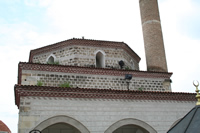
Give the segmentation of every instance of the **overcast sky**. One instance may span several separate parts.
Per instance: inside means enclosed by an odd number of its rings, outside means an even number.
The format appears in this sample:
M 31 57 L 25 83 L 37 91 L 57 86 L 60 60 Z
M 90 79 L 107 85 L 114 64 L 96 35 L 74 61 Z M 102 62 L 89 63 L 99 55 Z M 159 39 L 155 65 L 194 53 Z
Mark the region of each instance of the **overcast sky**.
M 87 39 L 105 40 L 114 41 L 122 41 L 126 43 L 141 57 L 140 70 L 146 70 L 146 64 L 143 41 L 142 31 L 139 8 L 139 0 L 0 0 L 0 39 L 1 75 L 0 79 L 1 83 L 0 92 L 0 120 L 7 124 L 13 133 L 17 133 L 18 115 L 18 110 L 14 100 L 14 86 L 17 82 L 18 61 L 28 62 L 28 59 L 30 50 L 72 38 L 80 38 L 83 36 Z M 200 36 L 200 0 L 158 0 L 165 47 L 168 67 L 169 72 L 173 72 L 172 81 L 172 88 L 173 92 L 194 92 L 195 88 L 192 84 L 193 80 L 200 80 Z

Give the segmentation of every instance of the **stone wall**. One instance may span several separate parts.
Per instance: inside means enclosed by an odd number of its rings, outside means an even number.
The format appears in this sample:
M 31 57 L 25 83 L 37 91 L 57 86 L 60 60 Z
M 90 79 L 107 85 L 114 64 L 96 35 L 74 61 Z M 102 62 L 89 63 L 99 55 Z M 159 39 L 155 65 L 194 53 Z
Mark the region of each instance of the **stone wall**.
M 117 122 L 121 120 L 125 120 L 129 119 L 138 120 L 147 124 L 157 131 L 157 133 L 166 133 L 169 128 L 178 120 L 184 116 L 189 111 L 195 106 L 195 102 L 162 100 L 132 100 L 102 99 L 98 99 L 76 98 L 78 99 L 71 98 L 67 98 L 29 97 L 21 97 L 19 116 L 19 133 L 26 133 L 35 128 L 40 129 L 42 128 L 39 126 L 43 121 L 43 126 L 46 120 L 48 120 L 53 117 L 59 116 L 74 119 L 85 126 L 89 131 L 91 133 L 103 133 L 108 130 L 110 126 Z M 77 124 L 72 126 L 78 127 L 81 126 Z M 139 126 L 144 126 L 143 124 Z
M 117 63 L 121 60 L 123 60 L 125 64 L 125 68 L 128 68 L 134 70 L 139 70 L 139 65 L 135 59 L 130 56 L 127 52 L 122 49 L 116 48 L 108 48 L 96 47 L 92 47 L 72 45 L 73 46 L 67 46 L 58 50 L 56 50 L 52 51 L 37 55 L 34 56 L 32 62 L 36 63 L 40 63 L 45 64 L 47 63 L 49 57 L 51 56 L 55 57 L 55 61 L 57 61 L 60 63 L 58 64 L 65 65 L 80 66 L 95 67 L 96 65 L 96 53 L 99 51 L 105 54 L 105 67 L 108 68 L 120 68 L 119 64 Z
M 165 78 L 156 78 L 134 77 L 127 83 L 124 76 L 101 75 L 93 74 L 83 74 L 71 73 L 51 72 L 42 71 L 26 70 L 22 70 L 22 79 L 21 84 L 24 85 L 36 85 L 37 81 L 41 81 L 43 84 L 43 86 L 58 86 L 66 82 L 70 82 L 71 87 L 87 88 L 108 89 L 112 89 L 127 90 L 128 85 L 129 83 L 129 89 L 132 90 L 156 91 L 171 91 L 171 88 L 170 83 L 165 81 Z

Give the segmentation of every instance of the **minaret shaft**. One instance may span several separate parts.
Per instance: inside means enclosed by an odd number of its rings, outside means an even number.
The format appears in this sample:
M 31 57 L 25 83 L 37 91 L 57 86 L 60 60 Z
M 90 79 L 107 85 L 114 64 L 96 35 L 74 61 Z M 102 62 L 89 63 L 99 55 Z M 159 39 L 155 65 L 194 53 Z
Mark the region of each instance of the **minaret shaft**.
M 140 9 L 142 25 L 144 42 L 145 48 L 146 57 L 147 69 L 149 71 L 155 71 L 168 72 L 166 59 L 164 45 L 162 31 L 161 26 L 157 0 L 140 0 Z

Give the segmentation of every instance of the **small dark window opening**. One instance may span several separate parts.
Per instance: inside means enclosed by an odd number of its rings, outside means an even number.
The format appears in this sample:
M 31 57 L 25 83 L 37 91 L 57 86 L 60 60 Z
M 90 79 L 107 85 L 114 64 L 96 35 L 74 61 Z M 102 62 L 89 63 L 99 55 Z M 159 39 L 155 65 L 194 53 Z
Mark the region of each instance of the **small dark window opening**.
M 104 66 L 104 55 L 100 52 L 99 51 L 96 55 L 96 67 L 99 68 L 103 68 Z
M 49 57 L 48 62 L 49 64 L 53 64 L 54 63 L 54 59 L 51 55 L 51 57 Z

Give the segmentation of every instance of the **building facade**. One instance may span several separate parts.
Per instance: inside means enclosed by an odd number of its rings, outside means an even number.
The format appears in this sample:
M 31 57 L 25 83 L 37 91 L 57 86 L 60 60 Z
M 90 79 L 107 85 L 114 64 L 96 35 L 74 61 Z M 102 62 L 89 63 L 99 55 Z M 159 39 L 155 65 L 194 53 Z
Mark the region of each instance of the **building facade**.
M 131 132 L 138 133 L 164 133 L 179 119 L 195 105 L 195 94 L 183 93 L 175 93 L 171 92 L 170 79 L 172 73 L 167 72 L 143 71 L 139 71 L 139 56 L 124 43 L 120 42 L 100 41 L 96 40 L 78 39 L 68 40 L 30 51 L 30 55 L 29 62 L 20 62 L 18 68 L 18 83 L 15 87 L 15 102 L 19 109 L 19 133 L 25 133 L 35 129 L 42 131 L 42 133 L 93 133 L 127 133 Z M 125 79 L 126 75 L 131 75 L 132 79 Z M 113 49 L 117 56 L 112 56 L 113 52 L 108 52 Z M 124 63 L 121 68 L 120 61 Z M 68 86 L 61 86 L 67 83 Z M 134 62 L 133 66 L 130 61 Z M 83 51 L 87 51 L 87 54 Z
M 126 43 L 121 42 L 81 39 L 74 38 L 36 49 L 30 51 L 29 62 L 20 62 L 18 66 L 18 83 L 14 86 L 15 96 L 15 103 L 19 110 L 19 114 L 18 133 L 28 133 L 33 130 L 38 130 L 44 133 L 165 133 L 191 109 L 195 106 L 195 93 L 175 93 L 171 91 L 171 77 L 172 73 L 168 72 L 167 67 L 159 15 L 157 4 L 157 0 L 139 0 L 140 5 L 146 55 L 147 59 L 147 71 L 140 71 L 139 66 L 140 58 Z

